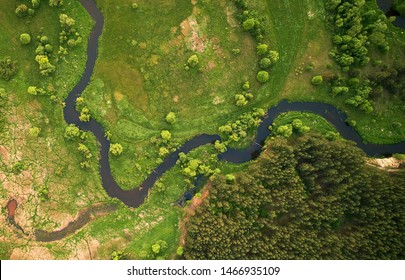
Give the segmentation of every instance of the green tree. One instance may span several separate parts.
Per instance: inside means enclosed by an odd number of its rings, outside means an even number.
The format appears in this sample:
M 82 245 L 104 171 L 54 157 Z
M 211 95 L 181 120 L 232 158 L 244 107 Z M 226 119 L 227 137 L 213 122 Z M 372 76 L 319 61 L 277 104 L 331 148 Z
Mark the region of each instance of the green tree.
M 31 127 L 29 130 L 29 134 L 30 136 L 35 138 L 39 136 L 41 129 L 37 127 L 33 126 L 35 127 Z
M 31 4 L 33 9 L 35 9 L 39 8 L 40 4 L 40 0 L 31 0 Z
M 89 122 L 91 117 L 91 116 L 89 108 L 85 106 L 85 107 L 82 108 L 81 112 L 79 117 L 80 121 L 85 122 Z
M 59 17 L 59 21 L 62 28 L 66 30 L 70 30 L 75 24 L 75 20 L 67 15 L 68 14 L 60 14 Z
M 219 152 L 222 153 L 226 152 L 227 149 L 226 144 L 218 140 L 216 140 L 214 144 L 215 149 Z
M 316 86 L 317 86 L 323 83 L 323 77 L 320 75 L 315 75 L 317 76 L 313 76 L 311 80 L 311 83 Z
M 118 143 L 113 143 L 115 144 L 111 144 L 110 147 L 109 152 L 114 155 L 116 156 L 120 155 L 123 151 L 123 149 L 122 145 Z
M 55 72 L 55 66 L 50 63 L 49 60 L 48 56 L 44 55 L 37 55 L 34 59 L 38 62 L 39 66 L 40 73 L 44 76 L 48 76 L 53 73 Z
M 128 258 L 127 254 L 123 250 L 119 250 L 117 251 L 113 251 L 111 254 L 111 255 L 110 259 L 113 260 L 127 260 Z
M 161 136 L 164 141 L 169 141 L 171 139 L 171 135 L 170 131 L 166 130 L 162 130 L 161 132 Z
M 23 17 L 27 15 L 28 13 L 28 7 L 24 4 L 20 4 L 20 6 L 19 4 L 15 10 L 15 14 L 20 17 Z
M 235 101 L 237 106 L 244 106 L 248 104 L 248 102 L 243 94 L 235 94 Z
M 42 95 L 46 94 L 46 91 L 42 88 L 41 88 L 34 86 L 29 86 L 27 89 L 27 93 L 33 95 Z
M 267 58 L 262 58 L 259 63 L 260 68 L 265 69 L 269 68 L 271 64 L 271 60 L 270 59 L 266 57 Z
M 54 7 L 59 7 L 63 6 L 63 0 L 49 0 L 49 6 Z
M 13 60 L 8 56 L 4 57 L 0 61 L 0 77 L 7 81 L 8 81 L 16 74 L 18 69 L 17 64 L 17 62 Z
M 160 252 L 160 245 L 156 243 L 152 245 L 151 248 L 152 252 L 155 254 L 159 254 Z
M 242 24 L 243 28 L 247 31 L 252 30 L 255 26 L 255 20 L 253 18 L 249 18 L 245 20 Z
M 26 45 L 30 44 L 31 40 L 31 36 L 30 35 L 26 33 L 22 33 L 20 36 L 20 40 L 21 44 Z
M 165 147 L 160 147 L 159 150 L 159 156 L 163 157 L 169 154 L 169 150 Z
M 77 125 L 71 124 L 65 128 L 65 130 L 64 137 L 69 140 L 72 140 L 80 136 L 80 129 L 76 126 Z
M 266 44 L 258 44 L 256 48 L 258 56 L 259 55 L 265 55 L 267 53 L 268 49 L 268 45 Z
M 176 254 L 179 256 L 182 256 L 184 252 L 184 250 L 183 246 L 179 246 L 176 250 Z
M 261 83 L 266 83 L 268 81 L 269 77 L 269 73 L 266 71 L 259 71 L 257 74 L 257 80 Z
M 196 67 L 199 63 L 199 60 L 197 55 L 195 54 L 193 55 L 192 55 L 188 58 L 187 62 L 188 66 L 192 67 L 192 68 Z
M 292 135 L 293 129 L 292 125 L 290 124 L 285 125 L 279 126 L 276 133 L 278 134 L 276 135 L 280 135 L 284 137 L 284 138 L 288 138 Z
M 249 81 L 247 81 L 243 83 L 242 88 L 243 90 L 248 91 L 250 89 L 250 85 Z
M 279 60 L 279 53 L 276 51 L 272 50 L 271 52 L 270 50 L 268 56 L 271 61 L 272 64 L 276 64 Z
M 227 174 L 225 175 L 227 183 L 229 183 L 229 184 L 234 182 L 236 178 L 233 174 Z
M 86 159 L 90 159 L 93 156 L 91 152 L 86 145 L 85 145 L 81 143 L 79 143 L 78 150 L 78 151 L 84 155 Z
M 168 123 L 173 124 L 176 122 L 176 116 L 174 112 L 169 112 L 166 116 L 165 118 Z

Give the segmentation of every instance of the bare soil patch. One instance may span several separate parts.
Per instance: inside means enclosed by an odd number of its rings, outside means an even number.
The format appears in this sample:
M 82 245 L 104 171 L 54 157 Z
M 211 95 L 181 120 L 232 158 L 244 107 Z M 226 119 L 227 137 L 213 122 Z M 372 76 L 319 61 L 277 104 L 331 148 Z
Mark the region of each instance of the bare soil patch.
M 209 182 L 203 189 L 201 193 L 201 196 L 197 197 L 198 196 L 194 196 L 190 202 L 189 206 L 186 208 L 184 210 L 186 214 L 179 224 L 180 234 L 179 245 L 182 246 L 185 244 L 185 240 L 187 233 L 187 225 L 190 219 L 195 213 L 196 210 L 208 196 L 211 187 L 211 183 Z

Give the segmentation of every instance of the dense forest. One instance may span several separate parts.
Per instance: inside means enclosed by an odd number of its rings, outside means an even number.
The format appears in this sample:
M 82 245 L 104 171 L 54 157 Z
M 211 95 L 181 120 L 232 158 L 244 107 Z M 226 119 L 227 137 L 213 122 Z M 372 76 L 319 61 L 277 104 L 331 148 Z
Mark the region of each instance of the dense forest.
M 184 253 L 185 259 L 403 259 L 405 255 L 405 200 L 405 173 L 401 171 L 388 173 L 369 166 L 365 163 L 363 152 L 350 142 L 342 140 L 329 141 L 319 135 L 308 134 L 288 141 L 279 137 L 271 141 L 259 159 L 245 171 L 229 176 L 218 176 L 213 180 L 209 196 L 189 222 L 189 226 Z

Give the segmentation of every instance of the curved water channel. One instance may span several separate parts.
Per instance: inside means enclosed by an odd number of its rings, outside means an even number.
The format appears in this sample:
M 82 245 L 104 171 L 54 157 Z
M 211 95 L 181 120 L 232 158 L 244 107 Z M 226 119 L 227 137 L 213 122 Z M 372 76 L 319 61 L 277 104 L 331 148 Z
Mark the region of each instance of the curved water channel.
M 189 151 L 202 145 L 209 144 L 221 139 L 219 135 L 213 135 L 201 134 L 189 140 L 174 152 L 168 155 L 164 160 L 148 177 L 140 186 L 130 190 L 122 190 L 112 176 L 109 161 L 109 151 L 110 143 L 104 136 L 104 128 L 93 119 L 87 123 L 79 121 L 79 114 L 75 109 L 75 100 L 84 90 L 90 81 L 96 61 L 98 49 L 98 40 L 103 31 L 104 19 L 94 0 L 80 0 L 81 3 L 95 21 L 95 25 L 91 32 L 88 43 L 86 67 L 81 79 L 69 94 L 66 100 L 66 106 L 64 109 L 64 115 L 65 121 L 69 124 L 74 124 L 83 130 L 92 132 L 96 137 L 100 144 L 99 148 L 100 152 L 100 171 L 103 187 L 110 196 L 117 198 L 130 207 L 137 207 L 141 205 L 147 196 L 149 190 L 163 173 L 172 168 L 176 163 L 180 152 L 188 153 Z M 344 138 L 354 141 L 368 156 L 382 156 L 394 153 L 405 153 L 405 142 L 391 145 L 377 145 L 364 143 L 356 131 L 345 123 L 346 115 L 331 105 L 313 102 L 298 102 L 290 103 L 283 101 L 275 107 L 270 108 L 267 113 L 262 122 L 258 128 L 257 135 L 251 146 L 243 150 L 228 149 L 228 151 L 219 155 L 219 159 L 235 163 L 240 163 L 248 161 L 257 157 L 260 153 L 265 139 L 269 136 L 270 132 L 267 128 L 280 113 L 291 111 L 306 111 L 321 115 L 331 123 Z

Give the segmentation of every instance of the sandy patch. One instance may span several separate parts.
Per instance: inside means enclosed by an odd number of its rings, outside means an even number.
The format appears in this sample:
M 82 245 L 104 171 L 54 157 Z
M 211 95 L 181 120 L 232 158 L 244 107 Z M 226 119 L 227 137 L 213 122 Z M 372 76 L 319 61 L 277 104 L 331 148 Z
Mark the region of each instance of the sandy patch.
M 3 162 L 7 165 L 9 164 L 9 154 L 8 150 L 4 146 L 0 145 L 0 157 Z
M 400 168 L 401 163 L 405 163 L 405 160 L 399 160 L 393 157 L 389 157 L 391 158 L 377 158 L 375 159 L 371 158 L 367 160 L 367 163 L 370 165 L 389 171 L 393 171 L 398 170 L 399 166 Z
M 11 260 L 48 260 L 53 259 L 53 257 L 49 250 L 43 247 L 39 247 L 31 246 L 31 245 L 24 248 L 17 248 L 13 249 L 13 250 L 10 257 Z
M 78 244 L 74 257 L 72 257 L 72 259 L 85 260 L 90 260 L 97 259 L 98 255 L 98 249 L 100 245 L 99 241 L 94 239 L 89 241 L 85 239 Z
M 202 29 L 195 16 L 191 15 L 180 24 L 181 30 L 182 33 L 185 38 L 187 47 L 192 50 L 200 53 L 204 51 L 206 47 L 204 38 L 201 34 L 201 29 Z
M 120 91 L 115 91 L 114 93 L 114 97 L 117 102 L 118 100 L 118 102 L 122 100 L 124 96 Z
M 207 70 L 211 70 L 215 68 L 217 66 L 215 61 L 214 60 L 210 60 L 207 65 Z
M 239 26 L 239 24 L 236 18 L 235 17 L 236 7 L 234 6 L 227 6 L 225 10 L 226 15 L 227 17 L 227 21 L 230 26 L 234 28 Z
M 189 206 L 185 209 L 184 209 L 186 214 L 179 224 L 180 233 L 179 246 L 183 246 L 185 244 L 185 240 L 187 233 L 187 225 L 190 219 L 195 213 L 196 210 L 208 196 L 209 195 L 209 191 L 211 187 L 211 183 L 209 182 L 204 188 L 202 191 L 201 196 L 197 197 L 198 196 L 194 196 L 190 202 Z

